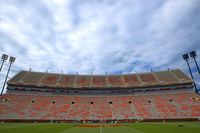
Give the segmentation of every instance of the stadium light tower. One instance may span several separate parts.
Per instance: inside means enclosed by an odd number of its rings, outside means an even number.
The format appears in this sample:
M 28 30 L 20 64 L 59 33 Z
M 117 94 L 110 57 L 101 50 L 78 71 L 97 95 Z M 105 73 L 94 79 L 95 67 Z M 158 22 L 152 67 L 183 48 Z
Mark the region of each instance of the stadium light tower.
M 194 59 L 199 75 L 200 74 L 200 70 L 198 65 L 196 59 L 197 56 L 195 51 L 192 51 L 188 54 L 190 54 L 190 57 Z
M 2 59 L 2 63 L 0 68 L 0 72 L 1 72 L 4 62 L 8 59 L 8 55 L 4 54 L 2 54 L 1 61 Z
M 187 63 L 190 74 L 192 79 L 194 79 L 193 76 L 190 66 L 188 61 L 189 59 L 189 55 L 187 54 L 185 54 L 184 53 L 183 58 Z M 198 90 L 197 89 L 195 81 L 194 84 L 195 91 L 198 95 Z
M 188 63 L 187 64 L 192 80 L 193 79 L 193 75 L 188 61 L 189 59 L 189 55 L 187 54 L 183 54 L 185 55 L 182 55 L 184 60 Z
M 15 61 L 16 58 L 11 56 L 9 59 L 10 64 L 8 69 L 4 83 L 1 91 L 1 95 L 2 95 L 4 90 L 7 79 L 10 71 L 11 66 Z

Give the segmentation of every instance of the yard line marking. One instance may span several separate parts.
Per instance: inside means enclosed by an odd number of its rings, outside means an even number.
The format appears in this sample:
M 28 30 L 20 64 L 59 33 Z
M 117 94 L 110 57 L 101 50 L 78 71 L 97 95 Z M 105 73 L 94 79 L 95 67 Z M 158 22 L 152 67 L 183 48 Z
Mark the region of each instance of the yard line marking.
M 103 133 L 103 129 L 101 125 L 100 128 L 100 133 Z
M 74 130 L 75 127 L 71 127 L 73 128 L 69 128 L 64 130 L 58 133 L 66 133 L 70 131 L 70 130 Z
M 135 129 L 131 127 L 127 126 L 126 128 L 130 128 L 129 129 L 134 131 L 134 133 L 146 133 L 140 130 Z

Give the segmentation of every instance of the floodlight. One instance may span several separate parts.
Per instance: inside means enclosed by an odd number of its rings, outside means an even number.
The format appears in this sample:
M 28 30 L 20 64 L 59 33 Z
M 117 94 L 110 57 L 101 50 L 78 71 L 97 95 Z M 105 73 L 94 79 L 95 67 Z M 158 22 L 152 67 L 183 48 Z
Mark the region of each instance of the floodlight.
M 3 93 L 7 80 L 10 70 L 12 63 L 14 63 L 16 58 L 11 56 L 9 59 L 9 63 L 10 62 L 8 70 L 6 75 L 5 80 L 3 84 L 2 91 L 1 89 L 1 94 L 0 95 L 3 95 Z M 7 59 L 8 56 L 3 55 L 1 56 L 5 59 Z M 3 59 L 3 61 L 4 61 L 4 60 Z
M 8 59 L 8 55 L 4 54 L 3 53 L 1 57 L 2 61 L 0 68 L 0 72 L 1 72 L 4 62 Z
M 10 63 L 14 63 L 16 58 L 11 56 L 9 59 Z
M 8 55 L 4 54 L 3 53 L 1 59 L 3 60 L 7 60 L 8 59 Z
M 190 57 L 193 58 L 197 68 L 199 74 L 200 76 L 200 70 L 198 64 L 196 60 L 197 55 L 195 51 L 191 51 L 190 53 Z
M 182 55 L 182 56 L 184 60 L 188 60 L 189 59 L 189 55 L 187 54 L 186 54 Z
M 189 59 L 189 55 L 187 53 L 181 56 L 183 57 L 183 58 L 187 63 L 188 68 L 192 79 L 193 79 L 193 76 L 190 66 L 188 59 Z
M 191 51 L 189 54 L 186 54 L 182 55 L 183 59 L 186 61 L 190 74 L 192 79 L 194 79 L 193 76 L 190 66 L 188 59 L 189 59 L 189 55 L 190 53 L 190 58 L 191 56 L 194 60 L 197 66 L 197 70 L 198 69 L 200 75 L 200 73 L 195 57 L 196 59 L 196 52 L 195 51 Z M 194 82 L 195 93 L 196 92 L 198 95 L 197 86 L 196 88 L 196 83 Z
M 188 54 L 190 54 L 190 57 L 195 58 L 197 56 L 195 51 L 192 51 Z

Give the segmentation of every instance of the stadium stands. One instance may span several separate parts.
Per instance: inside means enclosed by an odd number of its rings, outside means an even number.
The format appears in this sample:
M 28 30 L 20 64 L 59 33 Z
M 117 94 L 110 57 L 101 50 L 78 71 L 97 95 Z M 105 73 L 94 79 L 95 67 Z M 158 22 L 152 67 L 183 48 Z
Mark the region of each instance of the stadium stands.
M 20 79 L 18 80 L 20 81 L 15 81 L 21 83 L 25 85 L 37 85 L 38 83 L 45 74 L 36 72 L 24 72 L 25 74 L 23 75 L 25 76 Z
M 75 81 L 75 86 L 77 86 L 81 88 L 82 87 L 90 87 L 91 80 L 91 76 L 87 75 L 89 76 L 84 76 L 80 75 L 79 77 L 78 75 L 76 82 Z
M 74 82 L 76 78 L 76 75 L 63 75 L 60 80 L 59 85 L 62 87 L 73 87 L 74 86 Z
M 170 72 L 174 74 L 178 79 L 182 81 L 183 80 L 184 82 L 184 80 L 188 81 L 186 80 L 191 80 L 191 79 L 179 70 L 171 70 Z
M 101 119 L 99 120 L 108 119 L 149 119 L 182 118 L 193 118 L 200 117 L 200 96 L 195 94 L 192 92 L 179 92 L 175 93 L 165 93 L 137 95 L 125 96 L 67 96 L 45 96 L 18 94 L 6 94 L 1 97 L 0 106 L 0 119 L 24 119 L 59 120 L 94 120 Z M 9 101 L 4 101 L 7 99 Z
M 143 84 L 147 84 L 151 85 L 155 84 L 159 84 L 159 82 L 155 77 L 153 74 L 154 73 L 146 73 L 144 74 L 139 74 L 140 79 L 142 80 Z
M 108 86 L 115 87 L 123 87 L 124 85 L 122 78 L 122 76 L 120 75 L 116 76 L 108 76 Z
M 23 77 L 27 74 L 29 74 L 23 71 L 22 71 L 20 72 L 16 75 L 14 76 L 16 77 L 14 77 L 8 82 L 13 83 L 20 82 Z
M 128 86 L 139 86 L 142 82 L 142 80 L 141 82 L 136 74 L 131 74 L 133 75 L 123 75 L 124 81 Z
M 71 121 L 78 120 L 134 120 L 181 119 L 200 118 L 200 96 L 193 92 L 193 81 L 179 70 L 170 70 L 165 71 L 146 73 L 113 75 L 70 75 L 22 71 L 8 81 L 7 93 L 0 97 L 0 120 L 47 120 L 49 121 L 54 120 L 67 120 Z
M 36 72 L 22 71 L 12 78 L 8 83 L 8 85 L 17 85 L 21 86 L 25 85 L 29 85 L 37 87 L 46 86 L 56 87 L 67 88 L 89 88 L 87 87 L 93 88 L 98 87 L 96 88 L 103 87 L 101 88 L 107 87 L 111 88 L 120 87 L 143 87 L 150 86 L 171 85 L 175 84 L 174 85 L 191 83 L 194 82 L 183 73 L 179 70 L 178 69 L 176 70 L 172 70 L 157 72 L 148 73 L 134 74 L 112 75 L 65 75 L 61 74 L 43 73 Z
M 52 86 L 56 87 L 59 79 L 59 77 L 63 76 L 62 75 L 54 74 L 45 74 L 39 82 L 40 85 L 48 86 Z
M 93 76 L 92 79 L 92 86 L 95 87 L 107 87 L 107 83 L 106 78 L 105 76 Z
M 175 83 L 179 80 L 175 77 L 175 75 L 169 72 L 163 71 L 159 72 L 155 72 L 155 74 L 161 82 L 165 84 Z

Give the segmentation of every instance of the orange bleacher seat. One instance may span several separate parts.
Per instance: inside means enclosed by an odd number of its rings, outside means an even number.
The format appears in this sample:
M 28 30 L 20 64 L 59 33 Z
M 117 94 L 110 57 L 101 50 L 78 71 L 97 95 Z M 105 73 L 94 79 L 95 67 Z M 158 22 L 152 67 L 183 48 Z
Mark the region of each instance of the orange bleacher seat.
M 56 86 L 57 83 L 60 76 L 61 75 L 47 74 L 49 75 L 45 75 L 40 82 L 43 84 L 41 85 L 51 85 Z
M 106 78 L 105 76 L 92 76 L 92 85 L 95 87 L 107 87 Z
M 139 74 L 139 76 L 143 83 L 148 84 L 158 84 L 159 82 L 154 76 L 152 73 L 146 73 L 144 74 Z
M 130 86 L 139 86 L 141 83 L 138 78 L 137 75 L 133 74 L 131 75 L 123 75 L 123 76 L 125 83 L 129 85 Z
M 74 83 L 74 81 L 76 77 L 75 75 L 63 75 L 61 78 L 60 82 L 59 83 L 61 87 L 73 87 Z
M 115 87 L 120 86 L 118 87 L 123 86 L 124 86 L 124 84 L 122 80 L 122 76 L 118 75 L 120 76 L 108 76 L 108 84 L 113 87 Z
M 198 100 L 200 96 L 195 94 L 192 92 L 180 92 L 178 93 L 164 93 L 152 94 L 138 95 L 100 96 L 78 96 L 56 95 L 50 96 L 19 94 L 6 94 L 0 97 L 0 119 L 27 119 L 50 120 L 54 119 L 57 120 L 80 120 L 89 119 L 93 120 L 112 119 L 148 119 L 185 118 L 195 118 L 200 117 L 200 100 Z M 191 100 L 191 97 L 195 97 L 197 100 Z M 5 99 L 9 99 L 6 102 Z M 74 102 L 74 104 L 71 103 Z
M 77 79 L 75 84 L 79 86 L 80 87 L 90 87 L 91 80 L 91 76 L 87 76 L 79 75 Z

